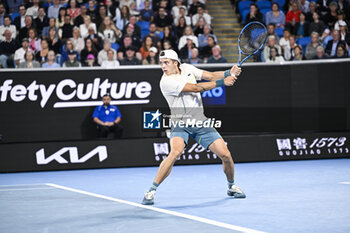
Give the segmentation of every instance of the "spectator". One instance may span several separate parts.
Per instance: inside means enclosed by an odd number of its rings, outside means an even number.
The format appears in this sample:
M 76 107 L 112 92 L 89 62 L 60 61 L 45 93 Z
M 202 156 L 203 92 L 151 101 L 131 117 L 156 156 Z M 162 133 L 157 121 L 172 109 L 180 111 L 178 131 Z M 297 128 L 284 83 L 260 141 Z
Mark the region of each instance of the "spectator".
M 274 47 L 273 46 L 270 50 L 270 55 L 266 61 L 266 63 L 279 63 L 284 61 L 283 57 L 279 54 L 278 53 L 276 48 Z
M 22 6 L 19 6 L 19 14 L 21 14 L 14 19 L 14 24 L 16 27 L 17 31 L 18 31 L 22 28 L 26 26 L 25 22 L 26 14 L 26 9 L 24 5 L 20 5 Z M 1 13 L 1 8 L 0 11 Z
M 48 37 L 49 49 L 54 51 L 55 54 L 58 54 L 60 52 L 62 44 L 61 40 L 59 38 L 55 28 L 50 28 Z
M 204 4 L 197 0 L 192 0 L 192 4 L 190 4 L 188 15 L 191 17 L 196 14 L 197 14 L 198 5 L 199 6 L 201 6 L 204 10 Z
M 268 25 L 267 31 L 268 29 L 268 36 L 274 36 L 275 38 L 276 43 L 279 43 L 279 39 L 280 39 L 278 35 L 276 34 L 275 29 L 276 28 L 275 24 L 271 23 Z
M 48 16 L 49 18 L 53 18 L 57 19 L 59 15 L 59 11 L 62 6 L 59 4 L 59 0 L 53 0 L 53 5 L 51 5 L 48 9 Z
M 66 9 L 63 7 L 62 6 L 59 10 L 59 15 L 56 19 L 56 28 L 61 28 L 65 23 L 65 21 Z
M 318 8 L 318 10 L 322 16 L 323 16 L 328 13 L 329 9 L 329 7 L 330 3 L 334 0 L 318 0 L 316 1 Z
M 47 40 L 48 39 L 42 39 L 41 42 L 41 50 L 35 54 L 35 60 L 39 62 L 41 65 L 46 62 L 46 60 L 49 50 L 49 44 Z
M 316 56 L 317 52 L 316 50 L 318 46 L 322 45 L 319 39 L 319 34 L 317 32 L 313 32 L 311 35 L 311 42 L 307 45 L 305 54 L 305 58 L 309 60 L 314 58 Z
M 349 43 L 349 39 L 350 39 L 349 37 L 347 25 L 345 21 L 340 21 L 339 23 L 339 27 L 340 39 L 341 41 L 345 41 L 348 45 Z
M 4 33 L 4 40 L 0 42 L 0 63 L 3 69 L 4 68 L 13 68 L 14 66 L 13 54 L 15 53 L 19 46 L 17 42 L 17 41 L 12 38 L 12 34 L 10 30 L 8 29 L 6 29 Z
M 149 0 L 145 0 L 144 2 L 145 8 L 141 10 L 139 18 L 140 21 L 144 21 L 153 22 L 154 18 L 154 13 L 152 9 L 150 9 L 150 2 Z
M 85 66 L 90 67 L 98 66 L 97 65 L 97 63 L 94 55 L 92 54 L 88 54 L 84 63 L 85 63 Z
M 176 51 L 177 49 L 178 48 L 172 47 L 172 43 L 168 40 L 164 40 L 162 44 L 162 50 L 167 50 L 172 49 Z
M 49 19 L 46 15 L 45 11 L 43 7 L 39 7 L 38 12 L 38 17 L 34 20 L 39 37 L 43 36 L 42 35 L 43 28 L 49 26 Z
M 281 47 L 277 44 L 276 43 L 275 37 L 273 36 L 268 36 L 267 41 L 268 41 L 264 48 L 263 52 L 264 56 L 264 61 L 267 61 L 269 59 L 270 55 L 270 49 L 272 48 L 276 48 L 277 50 L 277 52 L 276 57 L 277 55 L 277 54 L 281 54 Z
M 42 38 L 47 38 L 49 33 L 50 28 L 53 28 L 57 31 L 55 32 L 58 33 L 58 30 L 55 25 L 55 19 L 53 18 L 49 18 L 49 25 L 43 28 L 42 33 Z
M 114 54 L 113 59 L 114 60 L 116 60 L 117 56 L 117 52 L 113 49 L 111 47 L 111 43 L 107 40 L 106 39 L 104 43 L 104 47 L 98 54 L 98 64 L 101 65 L 102 65 L 103 61 L 107 61 L 108 59 L 108 51 L 112 50 Z
M 172 27 L 170 26 L 168 26 L 164 28 L 164 35 L 162 39 L 161 40 L 161 44 L 165 41 L 163 40 L 167 40 L 171 41 L 172 45 L 172 47 L 176 47 L 176 41 L 172 32 Z
M 74 50 L 78 51 L 80 53 L 84 48 L 85 44 L 84 40 L 80 35 L 80 30 L 79 28 L 75 26 L 73 29 L 73 37 L 70 38 L 71 42 L 72 40 Z
M 22 41 L 22 47 L 18 48 L 15 52 L 14 58 L 16 66 L 18 67 L 20 64 L 20 63 L 25 61 L 25 54 L 29 49 L 29 43 L 28 38 L 23 38 Z
M 211 16 L 209 14 L 205 13 L 203 8 L 202 6 L 198 6 L 197 8 L 197 12 L 196 14 L 192 16 L 192 25 L 195 27 L 199 25 L 197 25 L 199 20 L 199 19 L 203 17 L 204 18 L 206 23 L 210 25 L 211 25 Z
M 28 35 L 29 29 L 31 29 L 33 27 L 32 20 L 31 16 L 25 16 L 25 27 L 21 28 L 19 31 L 18 36 L 18 40 L 21 41 L 22 39 L 27 37 Z
M 67 11 L 67 14 L 71 16 L 72 20 L 75 20 L 76 17 L 80 15 L 81 11 L 81 9 L 77 7 L 77 5 L 76 0 L 69 0 Z
M 79 60 L 79 53 L 76 51 L 75 51 L 74 50 L 72 41 L 68 40 L 67 39 L 64 47 L 64 49 L 62 49 L 60 60 L 60 65 L 62 66 L 65 61 L 69 60 L 69 52 L 72 51 L 76 52 L 75 53 L 76 55 L 76 59 Z
M 156 47 L 160 48 L 161 43 L 161 39 L 157 33 L 156 24 L 154 23 L 150 23 L 149 29 L 149 33 L 148 36 L 152 37 L 153 43 Z
M 296 0 L 288 0 L 286 1 L 285 2 L 285 3 L 283 7 L 284 12 L 287 12 L 292 10 L 292 6 L 294 2 L 295 4 Z
M 346 45 L 343 43 L 338 43 L 336 50 L 336 54 L 332 57 L 336 59 L 343 58 L 348 58 L 348 52 L 346 48 Z
M 117 57 L 119 61 L 123 60 L 126 56 L 126 48 L 130 47 L 131 45 L 132 47 L 132 38 L 129 36 L 125 36 L 123 39 L 123 43 L 121 45 L 118 49 L 117 53 Z
M 292 10 L 288 11 L 286 17 L 286 28 L 288 28 L 290 32 L 295 30 L 294 28 L 296 24 L 296 23 L 300 22 L 300 15 L 301 11 L 298 7 L 298 5 L 295 1 L 292 5 Z
M 87 11 L 87 15 L 90 16 L 91 22 L 96 23 L 98 13 L 96 9 L 95 2 L 94 0 L 89 0 L 88 3 Z
M 25 61 L 20 63 L 19 68 L 40 68 L 40 63 L 35 60 L 34 59 L 34 55 L 32 51 L 28 50 L 25 55 Z
M 7 0 L 7 2 L 6 0 L 9 11 L 10 14 L 14 13 L 18 13 L 18 10 L 20 6 L 24 6 L 24 1 L 22 0 Z
M 111 101 L 111 98 L 109 94 L 105 94 L 102 99 L 103 103 L 103 105 L 99 106 L 96 107 L 92 116 L 93 117 L 93 121 L 97 124 L 97 128 L 98 136 L 101 138 L 107 138 L 109 133 L 113 132 L 115 138 L 119 138 L 121 137 L 123 132 L 123 128 L 120 124 L 122 115 L 121 114 L 117 106 L 114 106 L 110 105 Z
M 327 59 L 328 57 L 325 53 L 325 51 L 322 45 L 319 45 L 316 49 L 316 56 L 312 59 Z
M 318 11 L 317 10 L 316 2 L 311 1 L 309 5 L 309 12 L 306 13 L 306 21 L 310 23 L 313 22 L 313 13 Z
M 87 35 L 86 39 L 88 38 L 92 39 L 92 40 L 97 51 L 101 50 L 102 48 L 103 50 L 103 45 L 104 43 L 102 37 L 101 38 L 100 34 L 96 33 L 96 32 L 92 26 L 90 26 L 88 30 L 88 37 Z
M 33 5 L 27 9 L 26 14 L 27 15 L 32 16 L 33 19 L 36 19 L 37 18 L 39 14 L 38 15 L 39 7 L 39 0 L 34 0 L 32 1 Z
M 149 56 L 150 48 L 154 46 L 153 43 L 153 41 L 151 37 L 150 36 L 146 36 L 143 40 L 142 47 L 141 45 L 140 52 L 142 56 L 142 60 L 143 60 Z
M 289 44 L 285 47 L 284 54 L 284 60 L 289 61 L 289 60 L 293 60 L 295 56 L 295 54 L 294 50 L 297 45 L 296 43 L 296 39 L 294 35 L 291 35 L 289 38 Z
M 85 41 L 85 46 L 83 50 L 81 51 L 80 55 L 82 63 L 85 67 L 87 65 L 88 55 L 92 54 L 93 55 L 94 63 L 95 61 L 95 56 L 96 58 L 98 53 L 97 51 L 94 44 L 92 39 L 91 38 L 87 38 Z
M 322 35 L 323 31 L 325 30 L 325 26 L 324 22 L 319 19 L 319 14 L 316 12 L 314 12 L 313 15 L 313 21 L 310 25 L 309 32 L 310 35 L 312 32 L 316 32 L 320 35 Z
M 329 9 L 328 13 L 324 16 L 324 20 L 327 26 L 331 29 L 333 29 L 335 24 L 338 19 L 337 14 L 338 5 L 336 1 L 335 3 L 334 1 L 329 4 Z
M 344 22 L 346 25 L 345 16 L 345 15 L 343 11 L 342 10 L 338 10 L 337 13 L 337 21 L 334 26 L 335 31 L 336 30 L 340 30 L 339 24 L 340 22 Z
M 276 27 L 280 28 L 284 27 L 285 23 L 285 15 L 279 8 L 279 7 L 278 3 L 274 2 L 271 6 L 271 11 L 267 12 L 265 17 L 266 25 L 268 25 L 271 23 L 273 23 Z
M 82 24 L 79 26 L 80 30 L 80 35 L 81 33 L 82 38 L 85 38 L 89 36 L 89 28 L 92 28 L 94 31 L 93 35 L 97 33 L 96 24 L 92 22 L 91 23 L 91 19 L 89 15 L 85 16 L 84 20 L 84 24 Z
M 77 54 L 76 56 L 76 51 L 72 50 L 69 50 L 68 53 L 68 60 L 67 60 L 63 63 L 63 67 L 80 67 L 82 66 L 80 62 L 79 61 L 78 62 L 76 58 Z
M 216 45 L 215 38 L 212 36 L 208 36 L 208 44 L 205 46 L 200 48 L 199 52 L 199 56 L 205 61 L 211 56 L 212 56 L 212 48 Z
M 98 11 L 98 13 L 96 19 L 96 27 L 99 29 L 101 25 L 102 24 L 105 17 L 107 17 L 107 13 L 106 6 L 102 5 L 100 5 Z
M 194 34 L 192 30 L 191 26 L 186 26 L 185 31 L 184 29 L 184 34 L 180 39 L 178 45 L 178 49 L 181 50 L 181 48 L 188 42 L 186 42 L 188 37 L 191 36 L 192 40 L 196 47 L 198 47 L 198 39 Z
M 67 40 L 73 36 L 73 29 L 74 27 L 71 21 L 71 16 L 67 14 L 68 15 L 65 15 L 63 27 L 62 25 L 58 32 L 59 38 L 64 41 L 65 41 Z
M 107 39 L 112 43 L 118 43 L 122 35 L 121 31 L 117 29 L 117 28 L 113 23 L 110 17 L 108 16 L 107 15 L 104 19 L 102 24 L 100 25 L 99 30 L 100 34 L 104 35 L 103 36 L 102 38 L 103 40 Z
M 30 28 L 28 32 L 29 46 L 30 50 L 34 52 L 35 53 L 36 53 L 41 50 L 41 39 L 39 38 L 38 37 L 37 33 L 35 29 L 36 28 Z
M 0 25 L 1 27 L 4 23 L 4 18 L 6 15 L 6 10 L 3 3 L 1 1 L 0 4 Z
M 176 0 L 175 3 L 176 4 L 172 7 L 171 12 L 171 14 L 175 20 L 177 18 L 180 16 L 180 10 L 182 7 L 185 11 L 186 13 L 187 9 L 186 6 L 183 5 L 183 1 L 181 0 Z
M 87 15 L 88 17 L 87 12 L 87 8 L 83 3 L 80 7 L 80 15 L 76 16 L 76 18 L 74 20 L 74 25 L 78 27 L 80 27 L 80 25 L 84 24 L 84 19 Z
M 144 59 L 143 58 L 142 64 L 145 65 L 154 65 L 159 64 L 159 57 L 157 56 L 158 50 L 156 47 L 151 47 L 149 51 L 149 55 Z
M 211 29 L 210 25 L 206 24 L 203 29 L 203 34 L 201 34 L 198 36 L 198 40 L 199 48 L 201 48 L 207 45 L 208 45 L 208 37 L 211 36 L 214 38 L 215 44 L 217 41 L 217 40 L 216 36 L 211 33 L 212 30 Z
M 253 4 L 250 4 L 250 12 L 246 15 L 245 22 L 243 23 L 247 24 L 251 22 L 256 21 L 263 23 L 263 16 L 261 12 L 260 12 L 258 7 L 255 3 L 251 3 Z
M 136 50 L 137 49 L 132 46 L 128 46 L 130 47 L 126 48 L 126 57 L 122 60 L 121 60 L 120 64 L 123 65 L 141 65 L 141 63 L 142 65 L 141 60 L 140 60 L 135 56 Z
M 199 52 L 197 48 L 193 48 L 191 51 L 191 53 L 190 58 L 184 60 L 184 63 L 195 64 L 199 64 L 203 63 L 203 60 L 202 59 L 197 56 L 199 56 Z
M 119 2 L 114 1 L 110 0 L 106 0 L 106 5 L 107 15 L 110 16 L 113 21 L 117 21 L 115 20 L 119 17 L 118 16 L 120 17 L 121 12 L 118 6 L 119 4 Z
M 280 39 L 279 44 L 282 50 L 282 53 L 284 53 L 285 47 L 289 45 L 289 38 L 291 34 L 289 30 L 290 29 L 285 28 L 287 29 L 284 29 L 283 33 L 283 37 Z
M 184 6 L 182 6 L 179 11 L 179 13 L 174 19 L 174 25 L 177 25 L 180 17 L 184 17 L 185 21 L 186 21 L 186 25 L 191 25 L 192 23 L 191 24 L 191 20 L 192 22 L 191 17 L 187 16 L 186 13 L 187 13 L 186 11 L 186 7 Z
M 303 55 L 303 50 L 301 46 L 299 45 L 297 45 L 294 50 L 295 55 L 294 56 L 292 59 L 294 61 L 301 61 L 305 59 Z
M 155 16 L 154 21 L 154 22 L 156 26 L 158 31 L 163 31 L 165 26 L 171 26 L 173 22 L 173 20 L 171 16 L 165 14 L 165 9 L 161 7 L 160 9 L 159 7 L 158 14 Z
M 108 58 L 102 62 L 101 67 L 106 68 L 114 68 L 120 66 L 120 64 L 118 60 L 116 60 L 116 55 L 115 51 L 114 51 L 111 49 L 107 51 L 107 56 Z
M 183 46 L 179 52 L 179 56 L 182 61 L 187 60 L 185 59 L 190 59 L 191 57 L 191 52 L 193 48 L 196 48 L 195 44 L 194 44 L 192 39 L 189 35 L 189 37 L 187 37 L 187 42 L 185 46 Z
M 196 27 L 194 27 L 194 35 L 198 37 L 198 35 L 203 33 L 204 29 L 204 26 L 207 25 L 204 18 L 202 18 L 204 17 L 200 18 L 198 22 Z
M 298 37 L 308 37 L 310 35 L 309 32 L 310 23 L 306 21 L 306 16 L 304 12 L 301 12 L 300 15 L 300 22 L 296 23 L 295 29 L 296 30 L 292 33 Z
M 328 41 L 327 45 L 326 46 L 325 51 L 328 56 L 334 57 L 336 55 L 337 49 L 339 43 L 346 43 L 340 41 L 340 35 L 338 30 L 333 30 L 332 33 L 332 40 Z
M 8 30 L 12 33 L 11 34 L 12 39 L 15 39 L 16 35 L 16 27 L 13 25 L 11 25 L 11 17 L 7 15 L 7 16 L 4 17 L 4 24 L 0 26 L 0 41 L 2 41 L 6 40 L 4 34 L 6 30 Z
M 136 10 L 136 5 L 134 1 L 130 6 L 130 15 L 133 16 L 135 16 L 138 20 L 140 13 L 140 12 Z
M 297 3 L 298 3 L 298 7 L 301 11 L 301 12 L 305 13 L 305 14 L 309 12 L 310 10 L 309 6 L 310 2 L 306 0 L 298 0 Z
M 186 22 L 185 17 L 180 16 L 176 24 L 175 25 L 175 34 L 177 42 L 182 36 L 183 36 L 185 28 L 187 27 L 187 23 Z M 189 24 L 188 26 L 190 26 Z
M 43 63 L 42 67 L 45 68 L 60 68 L 60 65 L 57 63 L 56 62 L 55 52 L 52 50 L 51 49 L 48 53 L 47 60 L 47 62 Z
M 134 16 L 130 16 L 129 21 L 129 22 L 124 28 L 123 33 L 126 33 L 126 30 L 129 25 L 135 26 L 134 27 L 134 33 L 140 40 L 141 36 L 141 30 L 140 26 L 139 26 L 135 23 L 137 23 L 137 18 Z
M 207 63 L 227 63 L 227 62 L 226 58 L 223 57 L 221 53 L 221 49 L 219 45 L 215 45 L 212 49 L 212 56 L 209 57 L 207 61 Z
M 132 38 L 132 42 L 133 46 L 135 46 L 138 50 L 141 46 L 141 42 L 140 37 L 139 38 L 136 32 L 135 33 L 135 28 L 133 24 L 129 23 L 126 27 L 126 32 L 125 30 L 124 36 L 130 36 Z
M 119 16 L 117 16 L 116 25 L 117 26 L 119 30 L 123 30 L 128 23 L 129 23 L 130 13 L 129 8 L 127 6 L 123 6 L 121 9 L 121 15 Z

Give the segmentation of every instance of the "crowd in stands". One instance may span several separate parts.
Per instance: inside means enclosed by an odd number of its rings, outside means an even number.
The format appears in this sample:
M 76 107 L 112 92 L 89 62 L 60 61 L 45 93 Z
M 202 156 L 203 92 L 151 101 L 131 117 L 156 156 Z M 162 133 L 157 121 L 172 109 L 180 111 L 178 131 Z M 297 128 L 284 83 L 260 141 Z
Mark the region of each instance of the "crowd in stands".
M 348 31 L 350 20 L 350 0 L 271 0 L 273 1 L 262 0 L 256 1 L 242 0 L 236 2 L 236 10 L 240 15 L 240 19 L 243 25 L 253 21 L 258 21 L 265 24 L 268 30 L 269 35 L 262 53 L 256 57 L 256 61 L 275 62 L 335 58 L 347 58 L 350 54 L 350 32 Z
M 40 67 L 47 68 L 93 66 L 99 66 L 110 68 L 122 65 L 159 64 L 158 53 L 164 49 L 173 49 L 178 52 L 182 60 L 194 64 L 212 62 L 227 62 L 222 56 L 216 38 L 211 27 L 211 18 L 206 9 L 206 0 L 46 0 L 0 0 L 0 67 L 5 68 L 29 68 Z

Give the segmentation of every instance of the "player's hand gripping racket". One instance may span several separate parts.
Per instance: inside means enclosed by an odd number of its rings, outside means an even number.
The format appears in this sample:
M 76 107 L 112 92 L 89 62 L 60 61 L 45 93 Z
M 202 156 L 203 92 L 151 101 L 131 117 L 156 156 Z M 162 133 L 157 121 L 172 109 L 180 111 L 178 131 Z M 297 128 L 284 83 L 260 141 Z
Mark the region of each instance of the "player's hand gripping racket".
M 239 58 L 238 62 L 238 66 L 240 66 L 249 58 L 253 55 L 257 53 L 262 49 L 264 45 L 268 35 L 266 27 L 261 23 L 256 21 L 254 22 L 248 23 L 242 30 L 238 39 Z M 241 61 L 242 55 L 243 54 L 247 56 Z

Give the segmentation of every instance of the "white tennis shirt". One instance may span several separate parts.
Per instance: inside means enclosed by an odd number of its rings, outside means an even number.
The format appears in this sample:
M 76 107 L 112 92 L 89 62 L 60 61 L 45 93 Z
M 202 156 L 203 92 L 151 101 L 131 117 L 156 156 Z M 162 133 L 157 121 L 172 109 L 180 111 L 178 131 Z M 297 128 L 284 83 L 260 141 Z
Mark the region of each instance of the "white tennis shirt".
M 168 104 L 172 115 L 172 120 L 183 120 L 188 118 L 193 119 L 201 120 L 205 120 L 206 118 L 204 115 L 203 105 L 201 95 L 200 93 L 188 92 L 181 92 L 186 84 L 187 83 L 196 84 L 197 80 L 201 80 L 203 71 L 190 64 L 183 63 L 180 66 L 181 73 L 169 75 L 163 74 L 160 83 L 160 89 Z

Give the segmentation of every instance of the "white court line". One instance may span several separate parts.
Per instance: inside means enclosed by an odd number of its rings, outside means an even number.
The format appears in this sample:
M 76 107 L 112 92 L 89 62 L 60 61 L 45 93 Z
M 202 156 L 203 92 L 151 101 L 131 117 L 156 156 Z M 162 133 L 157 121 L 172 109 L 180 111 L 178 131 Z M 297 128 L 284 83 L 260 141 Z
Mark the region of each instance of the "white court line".
M 339 182 L 339 184 L 350 184 L 350 182 Z
M 11 187 L 18 186 L 16 187 L 21 186 L 26 186 L 24 187 L 29 186 L 44 186 L 47 184 L 41 183 L 36 183 L 32 184 L 19 184 L 5 185 L 0 185 L 0 189 L 2 187 Z
M 213 225 L 224 228 L 238 231 L 246 233 L 264 233 L 266 232 L 251 229 L 234 225 L 229 224 L 220 222 L 217 221 L 204 218 L 191 215 L 168 210 L 155 207 L 151 206 L 147 206 L 137 203 L 123 200 L 111 197 L 93 193 L 76 189 L 71 188 L 55 184 L 49 183 L 46 184 L 46 185 L 70 191 L 95 197 L 112 201 L 137 207 L 154 211 L 171 215 L 188 219 L 208 224 Z

